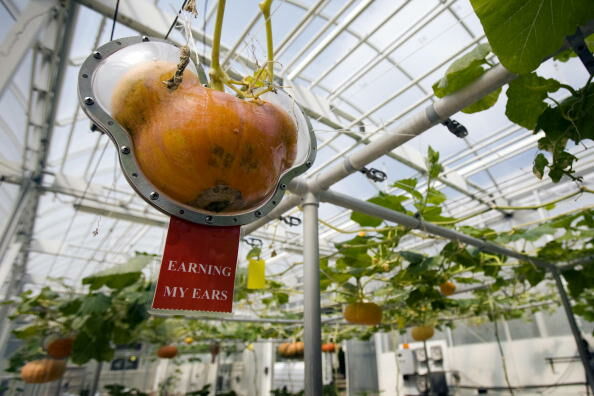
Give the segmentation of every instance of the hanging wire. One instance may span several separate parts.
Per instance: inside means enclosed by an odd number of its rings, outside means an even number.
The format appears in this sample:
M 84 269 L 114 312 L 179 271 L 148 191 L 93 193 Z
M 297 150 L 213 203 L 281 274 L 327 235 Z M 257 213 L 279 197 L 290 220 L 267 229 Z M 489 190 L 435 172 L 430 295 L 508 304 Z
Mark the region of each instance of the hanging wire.
M 207 18 L 208 4 L 208 0 L 205 0 L 205 3 L 203 17 L 202 36 L 203 51 L 203 55 L 207 54 L 206 53 L 206 36 Z
M 188 0 L 184 0 L 178 12 L 164 37 L 164 39 L 168 39 L 168 37 L 177 23 L 179 16 L 184 8 Z
M 110 41 L 112 41 L 114 36 L 115 27 L 117 19 L 118 11 L 119 13 L 119 8 L 120 0 L 117 0 L 116 2 L 116 6 L 114 11 L 112 27 L 110 37 Z

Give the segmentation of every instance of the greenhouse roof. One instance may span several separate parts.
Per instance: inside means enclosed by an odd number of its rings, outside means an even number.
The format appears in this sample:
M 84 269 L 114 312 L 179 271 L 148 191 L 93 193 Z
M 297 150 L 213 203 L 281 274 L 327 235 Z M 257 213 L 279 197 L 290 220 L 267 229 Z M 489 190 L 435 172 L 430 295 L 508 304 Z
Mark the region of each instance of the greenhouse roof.
M 458 138 L 440 123 L 409 137 L 401 126 L 425 113 L 428 106 L 438 100 L 432 88 L 456 59 L 487 42 L 483 28 L 468 0 L 399 1 L 387 0 L 277 0 L 273 2 L 272 19 L 276 55 L 275 72 L 311 118 L 319 149 L 314 165 L 303 177 L 311 181 L 370 143 L 396 132 L 405 137 L 403 144 L 365 165 L 388 175 L 384 181 L 375 181 L 358 171 L 332 185 L 332 190 L 363 200 L 396 190 L 394 181 L 417 177 L 419 191 L 426 189 L 426 157 L 429 147 L 439 152 L 444 169 L 435 187 L 447 196 L 443 215 L 459 218 L 484 209 L 485 213 L 471 218 L 463 224 L 506 230 L 593 205 L 593 195 L 582 193 L 548 207 L 528 211 L 486 210 L 494 206 L 508 207 L 541 205 L 580 191 L 580 185 L 566 176 L 556 184 L 548 177 L 538 178 L 532 173 L 540 136 L 506 118 L 506 86 L 494 106 L 478 114 L 457 113 L 452 117 L 466 128 L 469 136 Z M 111 0 L 76 0 L 69 16 L 61 13 L 58 1 L 23 1 L 3 0 L 0 9 L 0 83 L 0 196 L 0 224 L 5 230 L 0 252 L 8 259 L 21 255 L 26 285 L 46 285 L 50 277 L 60 277 L 77 286 L 84 277 L 127 260 L 136 251 L 161 254 L 168 218 L 141 199 L 123 177 L 114 146 L 105 135 L 91 130 L 90 122 L 79 106 L 77 87 L 79 66 L 99 46 L 111 40 L 113 16 L 117 14 L 113 38 L 143 35 L 164 38 L 180 7 L 180 0 L 124 0 L 116 2 Z M 266 59 L 265 25 L 256 1 L 228 1 L 222 37 L 222 65 L 233 73 L 248 74 Z M 245 237 L 263 240 L 263 256 L 273 274 L 301 260 L 303 236 L 301 227 L 291 226 L 277 217 L 245 228 Z M 351 211 L 325 202 L 320 206 L 320 244 L 322 255 L 334 252 L 335 245 L 362 227 L 351 219 Z M 538 74 L 579 90 L 590 77 L 578 57 L 565 62 L 546 61 L 537 69 Z M 216 11 L 216 1 L 198 1 L 198 15 L 192 22 L 196 47 L 208 66 Z M 573 167 L 585 186 L 592 186 L 594 161 L 589 139 L 567 149 L 579 159 Z M 403 243 L 404 249 L 430 252 L 439 248 L 433 240 L 410 235 Z M 174 29 L 168 38 L 179 44 L 186 43 L 183 30 Z M 283 216 L 301 217 L 300 207 L 293 205 Z M 29 211 L 31 216 L 17 226 L 10 220 Z M 549 95 L 556 100 L 564 99 L 568 91 L 560 90 Z M 492 53 L 485 59 L 491 68 L 500 62 Z M 242 244 L 240 267 L 250 246 Z M 513 246 L 530 253 L 530 246 Z

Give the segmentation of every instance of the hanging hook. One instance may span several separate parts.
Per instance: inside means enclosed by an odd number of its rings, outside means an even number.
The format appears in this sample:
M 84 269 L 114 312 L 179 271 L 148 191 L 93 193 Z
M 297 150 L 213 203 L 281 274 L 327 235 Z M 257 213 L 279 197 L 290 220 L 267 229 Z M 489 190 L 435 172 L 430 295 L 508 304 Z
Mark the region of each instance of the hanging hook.
M 247 237 L 249 238 L 243 238 L 243 242 L 244 242 L 250 246 L 253 247 L 261 247 L 263 246 L 263 242 L 261 239 L 252 237 Z
M 459 138 L 463 138 L 467 136 L 468 135 L 468 131 L 465 126 L 464 126 L 457 121 L 450 118 L 449 118 L 444 121 L 440 123 L 445 126 L 446 126 L 449 131 Z
M 360 170 L 360 172 L 366 175 L 366 177 L 375 182 L 382 182 L 386 180 L 388 175 L 384 172 L 375 168 L 367 168 L 365 167 Z
M 279 216 L 279 220 L 283 221 L 286 224 L 290 226 L 299 226 L 302 222 L 300 218 L 293 216 L 289 216 L 283 217 L 285 216 Z

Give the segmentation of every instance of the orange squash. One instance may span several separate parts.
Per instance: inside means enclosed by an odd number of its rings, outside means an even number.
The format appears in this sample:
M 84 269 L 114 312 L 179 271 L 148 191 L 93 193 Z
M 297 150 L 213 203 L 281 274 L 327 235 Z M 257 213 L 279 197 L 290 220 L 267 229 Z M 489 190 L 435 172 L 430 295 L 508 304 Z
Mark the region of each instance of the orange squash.
M 213 212 L 233 212 L 252 208 L 263 202 L 273 192 L 281 173 L 292 166 L 297 152 L 297 129 L 293 120 L 286 111 L 273 104 L 260 100 L 242 100 L 226 93 L 203 87 L 195 75 L 188 71 L 184 72 L 182 84 L 175 90 L 171 91 L 162 83 L 171 77 L 176 69 L 176 64 L 162 61 L 155 61 L 142 64 L 128 71 L 119 81 L 112 98 L 112 115 L 131 134 L 135 148 L 135 155 L 144 174 L 155 186 L 171 198 L 193 207 Z
M 445 296 L 448 296 L 453 295 L 456 290 L 456 287 L 454 283 L 450 281 L 447 281 L 440 284 L 440 289 L 441 293 Z
M 411 333 L 412 338 L 417 341 L 425 341 L 433 337 L 434 333 L 434 329 L 433 327 L 424 325 L 425 326 L 417 326 L 412 328 Z
M 382 317 L 382 309 L 377 304 L 369 302 L 368 303 L 362 302 L 352 303 L 347 305 L 343 313 L 344 319 L 350 323 L 368 325 L 376 325 L 381 323 Z
M 321 347 L 322 352 L 333 353 L 336 351 L 336 344 L 332 343 L 323 343 Z
M 47 354 L 51 357 L 55 359 L 64 359 L 68 357 L 72 352 L 73 344 L 75 339 L 71 337 L 65 338 L 60 338 L 52 340 L 47 346 Z
M 176 346 L 170 345 L 160 347 L 157 351 L 157 356 L 161 358 L 169 359 L 173 358 L 177 355 L 178 351 Z
M 300 341 L 294 343 L 295 347 L 295 351 L 297 356 L 302 356 L 304 353 L 304 342 Z
M 36 384 L 54 381 L 62 377 L 66 369 L 66 362 L 63 360 L 44 359 L 32 361 L 24 365 L 21 369 L 21 378 L 24 382 Z
M 290 345 L 289 343 L 281 343 L 277 348 L 278 353 L 282 356 L 287 356 L 288 350 L 288 349 Z

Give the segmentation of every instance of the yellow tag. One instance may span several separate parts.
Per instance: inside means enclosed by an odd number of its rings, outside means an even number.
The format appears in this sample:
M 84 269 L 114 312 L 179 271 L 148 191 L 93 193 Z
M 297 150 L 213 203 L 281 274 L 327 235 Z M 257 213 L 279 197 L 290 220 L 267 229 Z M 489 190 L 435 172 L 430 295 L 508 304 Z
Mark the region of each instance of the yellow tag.
M 261 259 L 259 260 L 254 259 L 250 259 L 248 264 L 247 285 L 247 289 L 263 289 L 265 286 L 265 261 Z

